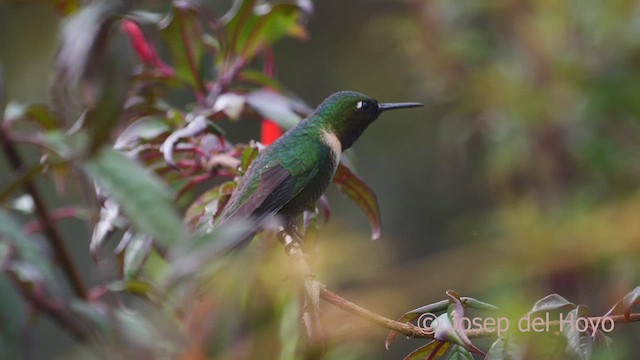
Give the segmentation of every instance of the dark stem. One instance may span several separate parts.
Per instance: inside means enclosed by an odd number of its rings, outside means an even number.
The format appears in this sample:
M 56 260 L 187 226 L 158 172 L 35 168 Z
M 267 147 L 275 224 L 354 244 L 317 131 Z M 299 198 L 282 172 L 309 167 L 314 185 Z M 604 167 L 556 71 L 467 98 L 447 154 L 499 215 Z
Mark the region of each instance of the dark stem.
M 54 220 L 51 216 L 40 193 L 32 182 L 27 179 L 23 186 L 26 192 L 32 197 L 35 207 L 35 211 L 40 220 L 44 231 L 55 253 L 56 257 L 72 286 L 77 296 L 85 299 L 87 292 L 79 273 L 75 267 L 71 257 L 66 248 L 59 230 L 56 228 Z M 0 141 L 4 152 L 12 168 L 17 172 L 26 171 L 23 162 L 14 144 L 5 132 L 5 129 L 0 126 Z

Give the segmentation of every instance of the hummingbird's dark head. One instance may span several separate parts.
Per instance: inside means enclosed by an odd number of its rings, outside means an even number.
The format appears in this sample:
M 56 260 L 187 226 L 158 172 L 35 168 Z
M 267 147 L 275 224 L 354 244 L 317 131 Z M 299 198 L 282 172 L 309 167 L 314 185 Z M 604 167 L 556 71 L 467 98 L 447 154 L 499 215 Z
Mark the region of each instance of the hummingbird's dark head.
M 362 133 L 383 111 L 393 109 L 423 106 L 419 103 L 380 103 L 374 99 L 364 94 L 351 91 L 342 91 L 333 94 L 329 97 L 317 108 L 316 113 L 329 129 L 335 133 L 341 142 L 343 151 L 347 149 L 359 138 Z

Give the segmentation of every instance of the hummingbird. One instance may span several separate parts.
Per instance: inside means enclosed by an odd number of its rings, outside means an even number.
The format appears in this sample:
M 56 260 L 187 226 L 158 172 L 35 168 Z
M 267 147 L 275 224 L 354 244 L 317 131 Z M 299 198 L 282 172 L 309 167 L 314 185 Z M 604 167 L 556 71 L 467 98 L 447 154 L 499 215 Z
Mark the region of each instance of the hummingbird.
M 295 219 L 305 211 L 313 207 L 327 189 L 333 178 L 343 152 L 351 147 L 369 125 L 376 120 L 381 113 L 388 110 L 418 107 L 423 105 L 417 102 L 393 103 L 381 103 L 364 94 L 351 91 L 342 91 L 333 94 L 323 101 L 312 114 L 285 133 L 269 146 L 259 153 L 239 181 L 217 221 L 218 225 L 239 221 L 249 221 L 252 227 L 240 236 L 231 247 L 235 248 L 246 243 L 269 221 L 275 216 L 279 217 L 284 231 L 290 235 L 300 237 L 294 228 Z

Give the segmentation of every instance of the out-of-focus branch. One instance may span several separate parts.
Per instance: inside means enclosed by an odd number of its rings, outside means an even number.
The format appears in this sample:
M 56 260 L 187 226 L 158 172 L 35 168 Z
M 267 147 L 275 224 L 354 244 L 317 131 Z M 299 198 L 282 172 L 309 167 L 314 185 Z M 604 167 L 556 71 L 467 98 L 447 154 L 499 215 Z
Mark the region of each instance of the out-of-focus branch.
M 52 210 L 51 215 L 52 220 L 57 221 L 78 217 L 79 208 L 75 206 L 67 206 Z M 44 227 L 43 223 L 39 219 L 34 221 L 26 224 L 23 228 L 24 233 L 28 234 L 32 234 L 37 233 L 42 231 Z
M 46 314 L 78 341 L 85 342 L 89 340 L 89 332 L 77 320 L 62 304 L 50 300 L 37 291 L 39 289 L 26 285 L 16 278 L 14 274 L 10 272 L 6 272 L 7 276 L 24 298 L 27 299 L 33 308 Z
M 26 180 L 23 186 L 26 192 L 32 197 L 35 207 L 35 211 L 40 220 L 44 231 L 55 253 L 56 257 L 72 286 L 77 296 L 82 298 L 86 298 L 87 292 L 83 282 L 75 266 L 71 257 L 66 248 L 62 237 L 59 231 L 55 225 L 55 222 L 47 208 L 43 199 L 40 193 L 31 181 Z M 17 149 L 5 130 L 0 123 L 0 143 L 7 158 L 12 168 L 17 172 L 25 171 L 24 164 Z

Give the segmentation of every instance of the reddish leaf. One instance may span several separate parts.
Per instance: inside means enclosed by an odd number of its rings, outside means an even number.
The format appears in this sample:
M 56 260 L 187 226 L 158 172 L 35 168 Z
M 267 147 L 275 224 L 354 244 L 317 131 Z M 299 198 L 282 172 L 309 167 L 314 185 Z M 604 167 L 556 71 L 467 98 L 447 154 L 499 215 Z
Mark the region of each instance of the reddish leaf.
M 269 119 L 263 119 L 261 125 L 261 143 L 265 145 L 269 145 L 279 138 L 283 133 L 282 129 L 274 122 Z
M 425 359 L 430 360 L 435 360 L 441 358 L 446 354 L 452 344 L 447 342 L 435 340 L 426 345 L 419 348 L 415 350 L 405 357 L 404 360 L 421 360 Z
M 216 127 L 203 115 L 195 115 L 186 127 L 177 130 L 167 137 L 161 147 L 161 150 L 166 163 L 178 170 L 179 169 L 174 160 L 173 154 L 176 144 L 184 138 L 191 138 L 203 133 L 206 131 L 211 131 L 215 133 Z
M 634 305 L 640 303 L 640 285 L 627 294 L 610 309 L 605 316 L 608 316 L 616 313 L 623 312 L 626 320 L 628 321 L 630 318 L 631 311 Z
M 333 180 L 340 190 L 357 204 L 365 214 L 369 220 L 372 231 L 372 240 L 378 239 L 380 235 L 380 224 L 381 224 L 379 208 L 376 195 L 368 185 L 354 174 L 350 169 L 341 163 L 339 165 Z

